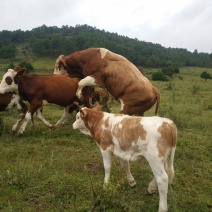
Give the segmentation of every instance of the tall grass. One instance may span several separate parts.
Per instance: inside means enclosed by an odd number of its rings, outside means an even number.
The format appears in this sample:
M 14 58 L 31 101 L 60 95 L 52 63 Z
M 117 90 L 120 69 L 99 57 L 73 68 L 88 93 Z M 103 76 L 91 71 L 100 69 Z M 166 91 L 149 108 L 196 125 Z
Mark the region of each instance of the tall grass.
M 132 172 L 137 182 L 136 188 L 130 188 L 127 182 L 125 174 L 121 168 L 118 159 L 114 157 L 110 184 L 107 190 L 102 189 L 104 170 L 101 155 L 93 139 L 82 134 L 78 131 L 72 129 L 72 124 L 75 119 L 75 114 L 71 115 L 68 123 L 64 126 L 51 130 L 47 128 L 35 117 L 35 126 L 31 129 L 29 125 L 21 138 L 11 133 L 12 126 L 18 117 L 17 111 L 0 112 L 0 125 L 1 129 L 0 144 L 0 211 L 75 211 L 83 212 L 87 211 L 132 212 L 157 212 L 159 196 L 157 191 L 155 195 L 147 195 L 147 187 L 153 176 L 148 163 L 144 160 L 130 164 Z M 212 210 L 211 192 L 212 158 L 211 132 L 212 120 L 212 82 L 203 80 L 199 76 L 203 69 L 197 68 L 182 68 L 180 72 L 181 80 L 177 75 L 169 82 L 152 82 L 159 88 L 161 95 L 160 115 L 173 119 L 178 127 L 178 140 L 175 161 L 175 183 L 169 186 L 168 201 L 169 211 L 180 212 L 203 212 Z M 59 107 L 45 106 L 43 113 L 46 119 L 55 124 L 63 113 L 63 108 Z M 114 101 L 110 104 L 116 113 L 119 109 L 119 104 Z M 154 107 L 144 115 L 154 115 Z M 207 69 L 212 75 L 212 69 Z

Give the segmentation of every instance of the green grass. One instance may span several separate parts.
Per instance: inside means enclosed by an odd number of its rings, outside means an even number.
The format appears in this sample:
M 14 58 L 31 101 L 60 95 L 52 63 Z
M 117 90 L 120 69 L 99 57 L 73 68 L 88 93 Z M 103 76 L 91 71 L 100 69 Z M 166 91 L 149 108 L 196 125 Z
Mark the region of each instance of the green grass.
M 100 152 L 94 141 L 89 137 L 82 134 L 78 131 L 72 129 L 72 124 L 75 119 L 75 114 L 71 115 L 67 124 L 54 130 L 50 130 L 34 117 L 35 125 L 32 130 L 29 124 L 23 136 L 19 137 L 11 133 L 11 129 L 18 116 L 17 110 L 0 113 L 0 155 L 0 211 L 74 211 L 85 212 L 89 211 L 100 212 L 104 211 L 115 212 L 152 212 L 157 211 L 159 198 L 158 193 L 151 195 L 147 195 L 147 187 L 153 176 L 149 166 L 144 159 L 131 165 L 132 172 L 137 182 L 136 188 L 129 188 L 125 174 L 119 165 L 118 159 L 114 157 L 111 175 L 111 182 L 107 190 L 103 190 L 104 169 Z M 160 115 L 174 120 L 178 127 L 179 135 L 175 159 L 175 183 L 169 186 L 168 201 L 169 211 L 180 212 L 203 212 L 212 210 L 211 188 L 212 164 L 211 160 L 212 156 L 211 134 L 212 118 L 212 80 L 205 81 L 199 77 L 200 73 L 205 70 L 212 74 L 212 69 L 192 68 L 184 68 L 169 82 L 152 82 L 159 88 L 161 95 Z M 55 124 L 63 113 L 63 109 L 59 107 L 45 106 L 43 113 L 46 119 Z M 119 104 L 113 101 L 111 105 L 116 113 L 119 109 Z M 144 74 L 149 78 L 154 70 L 144 70 Z M 145 114 L 154 115 L 154 107 Z

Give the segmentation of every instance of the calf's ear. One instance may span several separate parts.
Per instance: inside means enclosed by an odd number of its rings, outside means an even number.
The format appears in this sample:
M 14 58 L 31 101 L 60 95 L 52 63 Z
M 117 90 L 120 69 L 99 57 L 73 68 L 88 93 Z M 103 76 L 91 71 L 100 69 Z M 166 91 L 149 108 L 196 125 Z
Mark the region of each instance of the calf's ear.
M 85 111 L 81 109 L 79 112 L 80 112 L 80 116 L 83 117 L 87 116 L 86 115 L 86 111 Z
M 96 106 L 92 108 L 92 110 L 99 111 L 101 111 L 102 107 L 102 105 L 96 105 Z

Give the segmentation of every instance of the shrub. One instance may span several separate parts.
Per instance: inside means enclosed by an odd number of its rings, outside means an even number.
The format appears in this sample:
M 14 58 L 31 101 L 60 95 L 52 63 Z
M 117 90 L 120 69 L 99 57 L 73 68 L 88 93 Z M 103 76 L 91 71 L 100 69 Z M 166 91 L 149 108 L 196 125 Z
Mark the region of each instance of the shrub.
M 34 68 L 31 63 L 24 61 L 21 62 L 17 65 L 21 68 L 26 68 L 26 73 L 29 73 L 34 71 Z
M 156 71 L 153 75 L 152 73 L 152 80 L 155 81 L 168 81 L 168 78 L 167 77 L 163 72 L 159 71 L 157 73 Z
M 205 79 L 205 82 L 207 79 L 211 79 L 212 78 L 210 74 L 207 72 L 205 71 L 201 73 L 200 76 L 201 78 Z

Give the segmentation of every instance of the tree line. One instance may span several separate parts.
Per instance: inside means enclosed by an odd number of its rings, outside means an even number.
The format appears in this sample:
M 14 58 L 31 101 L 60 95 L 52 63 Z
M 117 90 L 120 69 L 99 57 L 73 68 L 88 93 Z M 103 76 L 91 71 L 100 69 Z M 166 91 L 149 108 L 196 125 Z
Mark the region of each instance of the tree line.
M 149 42 L 141 41 L 135 38 L 135 39 L 102 30 L 86 25 L 77 25 L 73 27 L 65 25 L 60 28 L 55 26 L 50 26 L 42 25 L 42 26 L 26 31 L 19 30 L 11 31 L 4 30 L 0 32 L 0 58 L 17 58 L 17 48 L 21 46 L 22 54 L 27 57 L 31 55 L 29 52 L 38 57 L 56 57 L 62 54 L 67 55 L 79 50 L 86 49 L 92 47 L 104 47 L 116 53 L 123 55 L 136 65 L 143 67 L 158 67 L 156 68 L 166 67 L 172 65 L 179 67 L 185 66 L 208 67 L 212 67 L 212 54 L 204 53 L 198 53 L 198 51 L 191 52 L 186 49 L 178 48 L 166 48 L 160 45 Z

